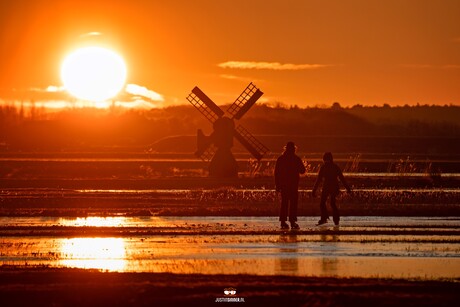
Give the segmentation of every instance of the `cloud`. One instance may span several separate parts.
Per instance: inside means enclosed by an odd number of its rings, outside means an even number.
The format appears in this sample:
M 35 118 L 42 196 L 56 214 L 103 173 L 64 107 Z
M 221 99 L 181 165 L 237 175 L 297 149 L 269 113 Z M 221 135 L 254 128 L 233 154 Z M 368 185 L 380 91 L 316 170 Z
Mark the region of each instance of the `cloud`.
M 460 65 L 456 64 L 448 64 L 450 65 L 446 65 L 442 66 L 442 68 L 449 69 L 460 69 Z
M 87 101 L 81 101 L 73 97 L 67 92 L 63 86 L 50 85 L 44 88 L 35 87 L 24 89 L 0 89 L 0 105 L 4 101 L 15 104 L 21 104 L 25 107 L 44 107 L 48 109 L 54 109 L 87 107 L 106 108 L 112 105 L 127 108 L 135 108 L 148 109 L 154 107 L 158 107 L 163 104 L 165 99 L 161 94 L 142 86 L 134 84 L 127 84 L 124 90 L 114 97 L 113 99 L 98 103 Z
M 266 62 L 244 61 L 229 61 L 222 63 L 218 64 L 219 67 L 224 68 L 241 69 L 274 70 L 280 71 L 283 70 L 310 70 L 323 68 L 332 66 L 333 65 L 315 64 L 297 64 L 273 62 Z
M 23 88 L 4 89 L 0 90 L 0 98 L 5 99 L 11 101 L 19 100 L 20 101 L 32 101 L 36 102 L 51 101 L 56 101 L 67 100 L 70 98 L 68 94 L 62 86 L 49 85 L 51 86 L 44 88 L 37 87 Z
M 163 102 L 164 100 L 164 96 L 154 91 L 142 86 L 134 84 L 127 84 L 125 89 L 127 93 L 136 96 L 143 98 L 146 98 L 151 101 L 158 102 Z
M 100 36 L 104 34 L 100 32 L 89 32 L 87 33 L 81 34 L 80 37 L 84 38 L 89 37 Z
M 424 64 L 406 64 L 401 66 L 406 68 L 421 69 L 460 69 L 460 65 L 458 64 L 448 64 L 442 65 Z
M 232 75 L 226 74 L 222 74 L 218 76 L 222 77 L 220 78 L 231 80 L 245 81 L 248 82 L 260 82 L 262 81 L 257 79 L 251 78 L 243 77 Z
M 45 91 L 48 92 L 61 92 L 65 91 L 65 88 L 62 86 L 57 86 L 51 85 L 47 87 Z

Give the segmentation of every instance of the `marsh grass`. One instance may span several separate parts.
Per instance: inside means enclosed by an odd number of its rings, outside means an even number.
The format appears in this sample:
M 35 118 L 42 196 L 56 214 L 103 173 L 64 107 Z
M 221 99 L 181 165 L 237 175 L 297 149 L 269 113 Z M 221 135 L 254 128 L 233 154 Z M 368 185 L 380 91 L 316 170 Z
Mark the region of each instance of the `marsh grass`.
M 344 203 L 349 204 L 371 205 L 384 204 L 400 205 L 409 204 L 460 204 L 460 192 L 452 190 L 412 190 L 390 189 L 378 190 L 365 189 L 363 190 L 355 190 L 352 194 L 340 193 L 337 200 Z M 186 199 L 196 200 L 200 202 L 218 201 L 241 202 L 258 202 L 262 203 L 269 202 L 275 202 L 279 200 L 279 195 L 275 191 L 270 189 L 264 190 L 237 189 L 233 187 L 222 187 L 222 188 L 207 190 L 192 190 L 187 192 Z M 312 202 L 316 202 L 320 199 L 311 197 L 311 190 L 299 190 L 299 200 L 307 203 Z
M 357 154 L 353 156 L 350 156 L 343 170 L 343 172 L 350 173 L 354 173 L 359 171 L 359 167 L 361 156 L 361 154 Z

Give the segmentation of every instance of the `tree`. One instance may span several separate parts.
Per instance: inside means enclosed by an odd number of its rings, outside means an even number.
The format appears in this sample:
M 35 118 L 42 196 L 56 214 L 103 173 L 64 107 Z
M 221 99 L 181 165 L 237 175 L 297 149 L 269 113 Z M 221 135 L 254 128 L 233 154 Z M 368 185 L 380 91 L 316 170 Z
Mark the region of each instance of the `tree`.
M 342 108 L 339 102 L 334 102 L 331 107 L 332 110 L 341 110 Z

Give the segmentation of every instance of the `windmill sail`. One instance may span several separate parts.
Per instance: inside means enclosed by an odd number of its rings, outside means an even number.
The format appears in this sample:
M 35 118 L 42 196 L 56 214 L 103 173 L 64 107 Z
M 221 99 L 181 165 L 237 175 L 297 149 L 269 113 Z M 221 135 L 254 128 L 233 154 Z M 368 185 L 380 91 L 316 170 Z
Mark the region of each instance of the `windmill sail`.
M 204 161 L 207 162 L 211 161 L 217 150 L 217 149 L 214 144 L 210 144 L 202 151 L 197 151 L 196 150 L 195 155 Z
M 234 136 L 252 155 L 258 160 L 262 159 L 263 156 L 269 151 L 267 147 L 266 147 L 244 128 L 240 125 L 238 125 L 235 130 L 234 132 Z
M 239 120 L 255 103 L 263 94 L 253 83 L 250 83 L 243 92 L 227 110 L 228 116 L 224 116 L 225 113 L 207 96 L 197 87 L 193 88 L 192 92 L 186 97 L 188 101 L 213 124 L 213 133 L 208 136 L 204 135 L 202 131 L 198 129 L 197 140 L 197 150 L 194 154 L 205 161 L 209 161 L 209 175 L 213 177 L 236 177 L 238 174 L 237 168 L 238 168 L 237 162 L 231 152 L 231 148 L 233 145 L 233 138 L 237 139 L 257 160 L 261 160 L 262 158 L 269 150 L 251 134 L 240 125 L 235 128 L 234 120 Z
M 251 82 L 241 94 L 235 101 L 228 109 L 227 111 L 231 116 L 232 118 L 239 119 L 248 111 L 263 94 L 255 85 Z
M 212 145 L 212 141 L 211 137 L 205 136 L 201 129 L 198 129 L 197 134 L 197 150 L 195 153 L 196 156 L 206 161 L 209 161 L 212 157 L 213 153 L 216 149 L 213 150 L 209 147 Z
M 190 103 L 212 123 L 219 118 L 223 116 L 224 112 L 205 94 L 196 86 L 192 91 L 186 98 Z

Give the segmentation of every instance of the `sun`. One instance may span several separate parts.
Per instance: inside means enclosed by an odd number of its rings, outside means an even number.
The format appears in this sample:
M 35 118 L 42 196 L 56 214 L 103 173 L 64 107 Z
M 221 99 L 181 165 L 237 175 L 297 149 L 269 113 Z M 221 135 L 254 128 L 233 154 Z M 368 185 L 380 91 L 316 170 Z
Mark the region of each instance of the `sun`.
M 61 67 L 61 76 L 64 86 L 69 93 L 79 99 L 99 102 L 107 100 L 114 97 L 123 89 L 126 79 L 127 71 L 125 63 L 122 57 L 112 50 L 100 47 L 85 47 L 76 50 L 67 56 L 64 60 Z

